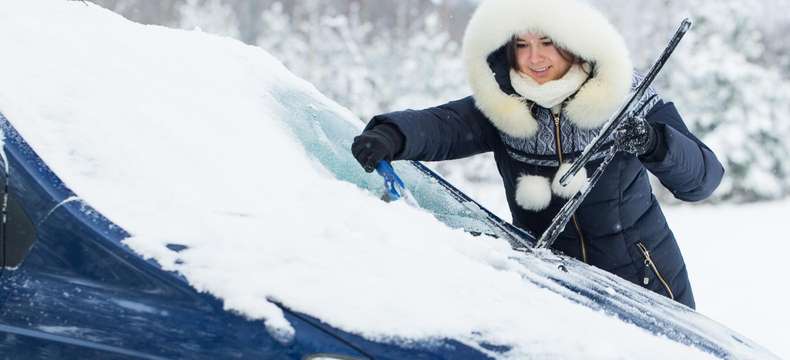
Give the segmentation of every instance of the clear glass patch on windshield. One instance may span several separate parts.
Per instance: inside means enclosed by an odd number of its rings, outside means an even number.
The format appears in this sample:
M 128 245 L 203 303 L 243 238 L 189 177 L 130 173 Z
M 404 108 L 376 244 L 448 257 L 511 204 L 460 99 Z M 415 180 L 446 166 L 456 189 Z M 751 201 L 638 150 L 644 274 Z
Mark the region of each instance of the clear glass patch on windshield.
M 338 179 L 353 183 L 375 194 L 382 194 L 383 180 L 376 172 L 370 174 L 363 171 L 352 155 L 350 150 L 353 139 L 362 129 L 361 124 L 355 124 L 356 118 L 349 113 L 341 113 L 339 107 L 331 107 L 327 104 L 317 103 L 313 94 L 280 88 L 278 93 L 274 95 L 282 106 L 288 107 L 289 116 L 285 124 L 310 154 Z M 505 226 L 501 220 L 494 219 L 476 204 L 470 201 L 464 201 L 450 191 L 438 180 L 426 174 L 427 168 L 422 169 L 407 161 L 393 162 L 393 167 L 406 184 L 421 208 L 430 212 L 440 221 L 453 228 L 459 228 L 474 234 L 486 234 L 504 238 L 513 243 L 519 243 L 518 238 L 523 240 L 525 233 L 515 234 L 518 230 L 511 226 Z

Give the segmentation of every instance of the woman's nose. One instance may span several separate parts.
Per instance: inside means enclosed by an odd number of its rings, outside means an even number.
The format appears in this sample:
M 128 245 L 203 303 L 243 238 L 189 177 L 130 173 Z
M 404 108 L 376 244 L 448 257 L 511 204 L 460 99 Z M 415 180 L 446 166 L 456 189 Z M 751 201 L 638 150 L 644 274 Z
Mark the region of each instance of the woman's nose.
M 537 50 L 533 48 L 534 49 L 530 49 L 529 58 L 530 63 L 531 63 L 535 64 L 540 62 L 543 58 L 543 56 L 540 51 Z

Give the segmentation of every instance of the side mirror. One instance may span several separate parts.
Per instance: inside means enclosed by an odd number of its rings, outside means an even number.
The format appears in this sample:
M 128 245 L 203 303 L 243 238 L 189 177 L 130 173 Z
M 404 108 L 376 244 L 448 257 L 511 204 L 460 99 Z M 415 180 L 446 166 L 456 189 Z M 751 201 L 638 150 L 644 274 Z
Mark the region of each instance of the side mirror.
M 7 168 L 3 165 L 0 169 L 0 259 L 2 262 L 2 268 L 14 269 L 20 266 L 32 247 L 36 239 L 36 227 L 25 212 L 20 203 L 19 199 L 15 194 L 11 193 L 8 184 L 8 175 L 5 170 Z

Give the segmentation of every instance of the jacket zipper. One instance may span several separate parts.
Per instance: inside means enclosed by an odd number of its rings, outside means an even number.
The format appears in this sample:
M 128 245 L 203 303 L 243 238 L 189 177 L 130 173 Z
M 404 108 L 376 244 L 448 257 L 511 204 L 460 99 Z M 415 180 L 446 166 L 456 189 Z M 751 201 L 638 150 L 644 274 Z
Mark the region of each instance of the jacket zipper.
M 644 258 L 645 268 L 645 272 L 643 280 L 643 285 L 649 285 L 649 278 L 647 277 L 647 273 L 652 267 L 652 270 L 656 275 L 662 284 L 672 300 L 674 300 L 674 295 L 670 287 L 664 278 L 660 273 L 651 257 L 649 252 L 642 242 L 636 244 L 639 249 L 642 253 Z
M 556 113 L 553 113 L 554 118 L 555 130 L 556 148 L 559 161 L 561 165 L 564 161 L 562 153 L 561 137 L 560 122 L 560 112 Z M 579 225 L 575 213 L 572 216 L 572 221 L 577 232 L 579 236 L 582 259 L 584 263 L 588 263 L 585 241 L 583 234 Z

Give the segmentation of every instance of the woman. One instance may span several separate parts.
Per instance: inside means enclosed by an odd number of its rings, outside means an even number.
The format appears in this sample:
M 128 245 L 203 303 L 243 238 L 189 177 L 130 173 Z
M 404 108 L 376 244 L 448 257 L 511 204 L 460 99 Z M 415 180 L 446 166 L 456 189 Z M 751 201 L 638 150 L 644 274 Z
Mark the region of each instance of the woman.
M 583 184 L 585 179 L 601 162 L 604 153 L 596 154 L 586 168 L 567 186 L 560 186 L 558 179 L 623 102 L 637 82 L 624 40 L 599 11 L 575 0 L 487 0 L 479 6 L 467 27 L 463 43 L 463 55 L 473 96 L 421 111 L 407 110 L 375 116 L 352 146 L 352 153 L 369 173 L 379 160 L 420 160 L 429 161 L 459 158 L 490 151 L 494 153 L 515 225 L 539 234 L 545 230 L 558 210 Z M 694 308 L 695 304 L 685 265 L 675 239 L 653 194 L 646 170 L 654 174 L 679 200 L 692 201 L 704 200 L 716 189 L 723 175 L 723 168 L 711 150 L 689 132 L 674 105 L 661 99 L 651 90 L 642 100 L 637 116 L 626 122 L 610 141 L 619 143 L 623 151 L 617 155 L 555 243 L 553 248 Z

